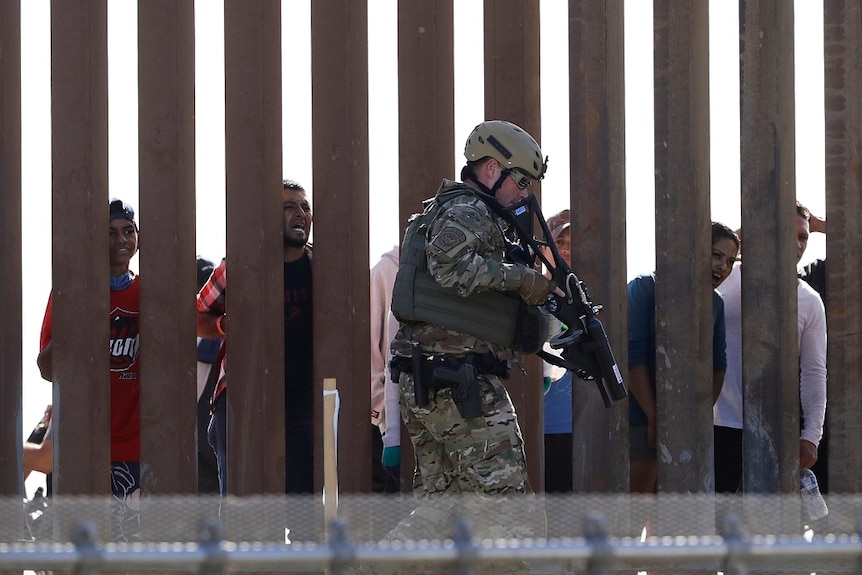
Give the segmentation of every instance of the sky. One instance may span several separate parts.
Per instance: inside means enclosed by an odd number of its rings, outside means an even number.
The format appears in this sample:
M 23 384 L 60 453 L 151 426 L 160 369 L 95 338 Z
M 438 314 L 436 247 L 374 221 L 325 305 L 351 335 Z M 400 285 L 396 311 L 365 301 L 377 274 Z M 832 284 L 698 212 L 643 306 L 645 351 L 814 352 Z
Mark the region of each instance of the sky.
M 51 283 L 47 256 L 51 253 L 50 216 L 51 195 L 50 58 L 50 0 L 29 0 L 21 3 L 22 49 L 22 135 L 23 301 L 23 343 L 24 428 L 25 438 L 51 399 L 51 384 L 41 379 L 36 366 L 39 332 Z M 654 222 L 642 215 L 654 213 L 652 61 L 652 0 L 625 0 L 627 236 L 627 277 L 655 269 Z M 225 220 L 223 0 L 196 0 L 196 125 L 197 253 L 216 262 L 225 255 L 225 229 L 212 223 Z M 397 91 L 392 87 L 397 76 L 397 0 L 369 0 L 369 105 L 370 265 L 397 243 L 401 234 L 397 201 L 397 162 L 393 162 L 397 140 Z M 711 217 L 736 229 L 740 224 L 739 129 L 738 2 L 710 1 Z M 138 205 L 136 0 L 110 0 L 108 4 L 109 98 L 109 195 Z M 817 214 L 825 216 L 823 91 L 822 0 L 795 0 L 796 15 L 797 197 Z M 542 184 L 543 211 L 547 216 L 569 206 L 568 92 L 558 88 L 568 86 L 567 3 L 559 0 L 540 1 L 541 33 L 542 150 L 549 158 L 549 172 Z M 284 177 L 300 181 L 314 198 L 311 151 L 310 1 L 290 0 L 282 5 L 283 78 L 292 84 L 283 101 Z M 456 0 L 455 5 L 455 166 L 463 166 L 463 141 L 475 125 L 484 120 L 483 99 L 475 94 L 475 62 L 482 62 L 482 37 L 473 30 L 481 18 L 483 0 Z M 802 263 L 825 256 L 825 239 L 814 235 Z M 26 489 L 31 495 L 39 478 L 34 474 Z M 131 268 L 146 274 L 135 257 Z

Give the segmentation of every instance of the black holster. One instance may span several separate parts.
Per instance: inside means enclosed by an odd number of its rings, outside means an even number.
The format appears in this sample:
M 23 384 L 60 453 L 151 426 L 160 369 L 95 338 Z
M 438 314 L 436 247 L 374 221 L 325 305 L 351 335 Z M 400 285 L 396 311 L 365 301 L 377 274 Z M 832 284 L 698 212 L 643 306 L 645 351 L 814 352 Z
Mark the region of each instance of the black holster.
M 397 381 L 401 373 L 410 373 L 413 377 L 415 404 L 421 408 L 429 404 L 429 390 L 444 389 L 452 389 L 452 398 L 458 408 L 461 415 L 466 419 L 483 415 L 479 376 L 483 374 L 492 374 L 504 379 L 508 378 L 508 365 L 491 354 L 472 354 L 465 356 L 424 356 L 417 346 L 413 348 L 411 357 L 394 356 L 390 363 L 390 371 L 393 381 Z
M 483 412 L 478 379 L 472 356 L 468 356 L 460 367 L 456 369 L 446 366 L 437 367 L 433 371 L 435 387 L 446 387 L 451 388 L 452 398 L 459 412 L 464 419 L 468 419 L 482 416 Z

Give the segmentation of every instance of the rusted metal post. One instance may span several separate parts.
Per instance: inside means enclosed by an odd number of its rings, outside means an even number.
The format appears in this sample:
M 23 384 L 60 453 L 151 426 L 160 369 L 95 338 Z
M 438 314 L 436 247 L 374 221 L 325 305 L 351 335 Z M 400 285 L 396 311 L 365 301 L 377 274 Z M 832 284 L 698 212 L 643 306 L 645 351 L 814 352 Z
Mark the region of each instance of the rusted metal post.
M 147 270 L 141 285 L 141 335 L 144 384 L 141 388 L 141 459 L 155 478 L 153 490 L 158 493 L 195 493 L 197 488 L 195 431 L 196 412 L 195 309 L 193 303 L 196 290 L 195 244 L 194 2 L 190 0 L 155 0 L 138 4 L 139 137 L 140 199 L 144 251 L 141 255 L 142 267 Z
M 228 487 L 231 494 L 242 495 L 285 492 L 284 306 L 283 279 L 281 3 L 271 0 L 225 0 L 225 38 L 227 255 L 231 336 L 229 340 L 229 386 L 227 401 L 228 434 Z
M 742 0 L 740 4 L 741 80 L 741 194 L 744 259 L 742 278 L 743 385 L 744 393 L 743 482 L 746 491 L 754 493 L 790 493 L 798 490 L 799 425 L 799 375 L 797 329 L 796 229 L 795 194 L 794 41 L 793 4 L 782 0 Z
M 569 5 L 570 119 L 571 165 L 572 247 L 573 269 L 589 288 L 593 298 L 604 306 L 600 317 L 609 336 L 618 365 L 625 366 L 627 341 L 625 219 L 619 216 L 626 211 L 625 160 L 624 60 L 624 39 L 623 4 L 622 0 L 570 0 Z M 577 382 L 573 387 L 573 485 L 575 492 L 629 492 L 628 426 L 627 402 L 619 402 L 607 411 L 596 387 L 591 383 Z
M 860 168 L 862 157 L 862 64 L 862 10 L 859 3 L 851 0 L 825 2 L 824 23 L 826 162 L 826 200 L 829 225 L 827 248 L 828 256 L 826 302 L 829 330 L 827 423 L 830 433 L 829 477 L 831 493 L 858 493 L 862 488 L 862 421 L 859 416 L 862 411 L 862 394 L 858 385 L 859 375 L 862 370 L 862 342 L 860 332 L 862 321 L 862 282 L 860 278 L 860 255 L 862 251 L 862 172 Z
M 454 32 L 452 0 L 433 2 L 399 2 L 398 11 L 399 23 L 398 40 L 399 140 L 398 153 L 400 181 L 400 208 L 399 213 L 401 228 L 405 227 L 409 215 L 420 210 L 422 200 L 432 196 L 444 177 L 452 178 L 456 176 L 454 140 L 462 135 L 454 133 Z
M 53 430 L 55 441 L 53 487 L 56 494 L 110 494 L 110 428 L 109 357 L 106 347 L 109 337 L 108 171 L 107 14 L 106 0 L 59 0 L 51 4 L 52 65 L 51 100 L 52 125 L 53 323 Z
M 0 238 L 0 267 L 3 280 L 0 285 L 0 371 L 3 375 L 0 388 L 0 435 L 3 439 L 0 449 L 0 496 L 20 496 L 24 492 L 19 457 L 22 441 L 22 318 L 21 314 L 22 296 L 21 150 L 21 69 L 20 0 L 1 0 L 0 5 L 0 222 L 3 232 Z
M 422 210 L 422 200 L 432 197 L 443 178 L 459 179 L 455 166 L 454 100 L 454 17 L 452 0 L 428 2 L 398 2 L 398 19 L 399 163 L 399 242 L 403 236 L 409 216 Z M 402 489 L 411 489 L 414 466 L 413 447 L 402 425 L 401 455 Z
M 501 119 L 515 123 L 527 131 L 541 144 L 540 69 L 539 0 L 484 0 L 485 92 L 485 119 Z M 532 355 L 519 358 L 526 374 L 519 369 L 512 369 L 506 387 L 512 399 L 524 437 L 530 482 L 534 490 L 542 490 L 544 482 L 544 437 L 542 381 L 542 362 L 537 356 Z M 535 185 L 531 190 L 541 199 L 540 185 Z
M 709 187 L 709 34 L 708 1 L 693 1 L 659 0 L 654 3 L 655 51 L 654 73 L 655 100 L 656 290 L 656 397 L 658 430 L 659 492 L 709 492 L 713 482 L 712 442 L 713 333 L 710 249 L 711 245 Z
M 371 491 L 371 456 L 369 324 L 369 244 L 368 73 L 367 5 L 349 0 L 323 0 L 312 3 L 312 119 L 315 204 L 314 308 L 315 360 L 315 401 L 322 406 L 322 382 L 324 378 L 336 378 L 342 407 L 338 427 L 338 468 L 351 470 L 338 478 L 341 493 L 361 493 Z M 317 440 L 316 477 L 322 482 L 322 441 Z

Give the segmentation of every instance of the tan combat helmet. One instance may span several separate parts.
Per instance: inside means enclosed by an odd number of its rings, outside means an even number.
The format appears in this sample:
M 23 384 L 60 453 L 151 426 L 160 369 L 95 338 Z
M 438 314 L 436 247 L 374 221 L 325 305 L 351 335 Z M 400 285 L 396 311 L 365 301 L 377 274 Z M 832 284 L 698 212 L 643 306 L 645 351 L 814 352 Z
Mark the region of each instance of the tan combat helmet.
M 543 159 L 542 151 L 533 137 L 517 125 L 506 121 L 498 120 L 490 120 L 477 125 L 471 133 L 466 142 L 464 154 L 468 161 L 476 161 L 488 156 L 492 157 L 498 161 L 507 169 L 516 169 L 538 181 L 543 178 L 547 168 L 547 158 Z

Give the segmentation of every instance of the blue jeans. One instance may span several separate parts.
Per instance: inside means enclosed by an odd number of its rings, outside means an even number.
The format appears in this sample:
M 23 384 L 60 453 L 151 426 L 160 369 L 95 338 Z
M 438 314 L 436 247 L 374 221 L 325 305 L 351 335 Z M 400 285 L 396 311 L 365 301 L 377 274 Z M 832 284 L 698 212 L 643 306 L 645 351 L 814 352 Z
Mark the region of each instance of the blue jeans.
M 217 460 L 219 487 L 219 494 L 224 497 L 227 493 L 227 432 L 226 409 L 226 392 L 222 392 L 214 403 L 209 425 L 207 429 L 207 439 L 215 454 Z
M 286 474 L 285 493 L 296 494 L 314 493 L 314 468 L 313 419 L 291 419 L 286 422 L 285 440 L 286 444 L 285 470 Z M 220 496 L 227 495 L 227 432 L 226 409 L 226 392 L 223 392 L 215 401 L 207 433 L 207 439 L 217 458 Z

